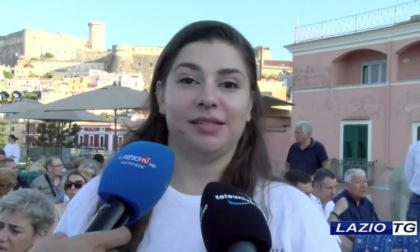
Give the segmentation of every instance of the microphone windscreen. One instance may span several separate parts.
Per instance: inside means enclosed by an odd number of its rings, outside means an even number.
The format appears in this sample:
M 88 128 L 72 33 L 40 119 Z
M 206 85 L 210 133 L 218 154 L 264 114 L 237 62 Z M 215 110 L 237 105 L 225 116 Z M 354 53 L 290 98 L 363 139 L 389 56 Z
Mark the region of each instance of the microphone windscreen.
M 203 239 L 208 252 L 216 252 L 225 251 L 237 242 L 246 241 L 252 242 L 256 246 L 257 250 L 266 252 L 270 250 L 272 245 L 271 234 L 266 220 L 263 214 L 254 201 L 243 191 L 233 186 L 227 184 L 216 182 L 211 182 L 204 189 L 201 201 L 201 211 L 200 215 L 201 221 L 201 227 Z
M 157 203 L 161 198 L 169 186 L 173 174 L 174 164 L 174 155 L 172 150 L 167 146 L 151 142 L 138 141 L 127 145 L 117 152 L 107 165 L 102 174 L 98 190 L 98 195 L 104 203 L 109 203 L 110 199 L 115 198 L 125 203 L 131 209 L 131 215 L 127 222 L 128 225 L 140 218 L 150 211 Z

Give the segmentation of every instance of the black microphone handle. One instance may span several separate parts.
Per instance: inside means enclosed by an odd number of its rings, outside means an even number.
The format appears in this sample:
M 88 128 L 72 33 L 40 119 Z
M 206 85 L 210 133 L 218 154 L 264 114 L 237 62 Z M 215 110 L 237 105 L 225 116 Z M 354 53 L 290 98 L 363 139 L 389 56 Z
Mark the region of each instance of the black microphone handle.
M 252 243 L 248 241 L 241 241 L 235 243 L 231 246 L 228 248 L 227 252 L 256 252 L 258 251 L 255 245 Z
M 101 207 L 91 222 L 85 232 L 89 232 L 102 231 L 111 230 L 125 225 L 127 221 L 131 215 L 129 210 L 123 202 L 117 199 L 112 198 L 109 203 Z

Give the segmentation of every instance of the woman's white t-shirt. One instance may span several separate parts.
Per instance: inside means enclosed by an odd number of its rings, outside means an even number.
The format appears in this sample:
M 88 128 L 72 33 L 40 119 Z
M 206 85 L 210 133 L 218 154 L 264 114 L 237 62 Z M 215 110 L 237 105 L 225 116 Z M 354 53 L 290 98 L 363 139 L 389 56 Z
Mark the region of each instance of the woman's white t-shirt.
M 272 182 L 263 194 L 262 186 L 257 188 L 253 199 L 259 204 L 265 201 L 270 211 L 269 226 L 272 238 L 272 252 L 337 252 L 341 251 L 335 238 L 330 235 L 330 230 L 325 218 L 308 196 L 297 189 L 284 183 Z M 206 251 L 202 237 L 199 217 L 201 196 L 184 195 L 170 186 L 161 199 L 154 208 L 150 222 L 143 239 L 136 252 L 187 251 L 202 252 Z M 98 200 L 97 191 L 100 179 L 96 177 L 83 187 L 70 202 L 56 227 L 55 232 L 63 232 L 70 236 L 74 236 L 84 232 L 96 210 Z

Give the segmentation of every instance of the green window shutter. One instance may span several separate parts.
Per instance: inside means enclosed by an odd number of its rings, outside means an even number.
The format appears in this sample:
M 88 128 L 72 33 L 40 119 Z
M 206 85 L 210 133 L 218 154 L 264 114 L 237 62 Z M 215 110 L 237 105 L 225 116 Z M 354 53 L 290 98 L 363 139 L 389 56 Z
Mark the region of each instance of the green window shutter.
M 420 126 L 418 126 L 417 129 L 417 141 L 419 141 L 420 139 Z
M 368 125 L 344 125 L 343 153 L 343 160 L 367 161 L 368 155 Z

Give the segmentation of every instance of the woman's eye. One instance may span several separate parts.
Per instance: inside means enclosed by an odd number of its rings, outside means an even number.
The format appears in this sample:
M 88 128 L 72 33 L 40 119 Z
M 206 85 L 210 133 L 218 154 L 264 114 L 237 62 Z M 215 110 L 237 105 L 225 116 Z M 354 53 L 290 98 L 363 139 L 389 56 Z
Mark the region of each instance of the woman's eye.
M 234 88 L 238 88 L 238 84 L 237 84 L 234 82 L 227 81 L 229 82 L 224 82 L 220 84 L 220 86 L 230 89 Z
M 17 234 L 22 233 L 20 232 L 22 231 L 13 229 L 11 230 L 13 234 Z
M 187 77 L 180 79 L 180 81 L 178 82 L 185 84 L 199 84 L 199 82 L 198 82 L 192 78 L 188 77 Z

